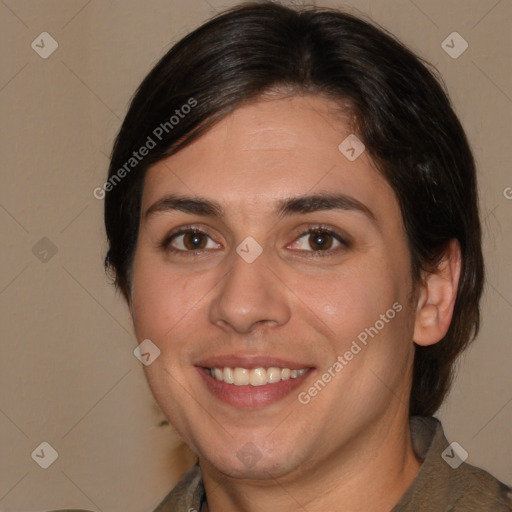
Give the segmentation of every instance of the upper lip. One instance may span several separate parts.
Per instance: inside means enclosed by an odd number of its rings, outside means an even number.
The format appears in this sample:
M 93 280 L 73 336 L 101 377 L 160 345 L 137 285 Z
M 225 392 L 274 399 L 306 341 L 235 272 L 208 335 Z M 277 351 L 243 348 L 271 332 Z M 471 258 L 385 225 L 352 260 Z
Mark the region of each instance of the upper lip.
M 230 354 L 207 357 L 195 363 L 196 366 L 206 368 L 236 368 L 236 367 L 249 369 L 260 368 L 260 367 L 267 368 L 273 367 L 295 369 L 297 370 L 312 367 L 310 364 L 287 360 L 281 358 L 257 354 Z

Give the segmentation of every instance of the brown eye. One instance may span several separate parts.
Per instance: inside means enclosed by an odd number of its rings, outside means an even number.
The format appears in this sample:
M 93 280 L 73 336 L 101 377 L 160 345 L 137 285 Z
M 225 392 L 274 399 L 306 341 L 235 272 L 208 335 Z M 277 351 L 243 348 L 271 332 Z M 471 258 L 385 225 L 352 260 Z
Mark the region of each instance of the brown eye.
M 350 243 L 338 233 L 329 228 L 320 226 L 316 226 L 308 229 L 297 238 L 293 244 L 293 248 L 302 252 L 309 256 L 315 257 L 318 256 L 331 256 L 338 252 L 350 248 Z
M 192 255 L 210 249 L 216 249 L 220 247 L 218 243 L 217 245 L 208 234 L 195 228 L 183 228 L 172 234 L 162 241 L 161 246 L 164 250 L 179 254 L 183 254 L 192 253 Z
M 333 244 L 333 236 L 329 233 L 322 231 L 317 231 L 309 233 L 309 242 L 311 247 L 316 251 L 320 251 L 327 250 L 331 248 Z

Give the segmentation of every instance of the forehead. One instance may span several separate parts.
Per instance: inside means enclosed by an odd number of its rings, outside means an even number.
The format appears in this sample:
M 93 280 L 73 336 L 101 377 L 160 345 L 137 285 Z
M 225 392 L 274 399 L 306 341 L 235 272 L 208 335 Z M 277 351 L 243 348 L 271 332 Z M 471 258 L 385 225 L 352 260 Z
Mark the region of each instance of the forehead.
M 143 197 L 143 211 L 165 194 L 182 194 L 212 198 L 223 205 L 227 212 L 236 212 L 240 215 L 252 215 L 269 211 L 277 201 L 297 195 L 312 194 L 319 190 L 349 195 L 383 213 L 397 206 L 393 191 L 364 150 L 354 161 L 353 156 L 363 148 L 354 134 L 351 113 L 340 109 L 339 105 L 323 97 L 308 95 L 259 101 L 238 108 L 224 118 L 201 137 L 174 155 L 157 163 L 147 171 Z

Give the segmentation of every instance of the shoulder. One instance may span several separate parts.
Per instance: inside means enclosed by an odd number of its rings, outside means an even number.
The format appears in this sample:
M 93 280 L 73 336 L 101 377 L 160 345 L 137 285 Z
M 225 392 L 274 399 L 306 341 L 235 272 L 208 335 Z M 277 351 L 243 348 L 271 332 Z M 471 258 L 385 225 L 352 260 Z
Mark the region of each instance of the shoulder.
M 484 470 L 466 463 L 467 453 L 456 443 L 449 443 L 445 436 L 440 421 L 432 417 L 412 417 L 410 421 L 412 442 L 416 454 L 422 463 L 419 473 L 396 507 L 392 512 L 424 511 L 443 510 L 449 512 L 512 512 L 512 489 Z
M 450 477 L 450 485 L 462 490 L 460 498 L 453 506 L 453 510 L 457 512 L 461 511 L 468 512 L 479 511 L 508 512 L 512 511 L 512 489 L 487 472 L 482 469 L 469 464 L 463 463 L 457 470 L 453 471 Z

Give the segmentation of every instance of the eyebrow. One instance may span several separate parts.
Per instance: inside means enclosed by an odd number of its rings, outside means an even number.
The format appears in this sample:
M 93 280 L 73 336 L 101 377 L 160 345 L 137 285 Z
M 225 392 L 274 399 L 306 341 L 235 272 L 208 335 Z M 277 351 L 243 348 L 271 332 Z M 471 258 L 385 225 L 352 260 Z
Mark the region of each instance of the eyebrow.
M 277 217 L 282 218 L 295 214 L 306 214 L 319 211 L 330 210 L 336 210 L 355 211 L 364 214 L 372 223 L 376 223 L 376 218 L 372 211 L 363 203 L 351 196 L 344 194 L 324 192 L 311 195 L 299 196 L 278 200 L 275 211 Z M 213 200 L 195 196 L 186 196 L 174 194 L 170 194 L 161 198 L 148 208 L 144 215 L 145 219 L 157 213 L 177 211 L 209 217 L 226 218 L 225 209 L 217 202 Z

